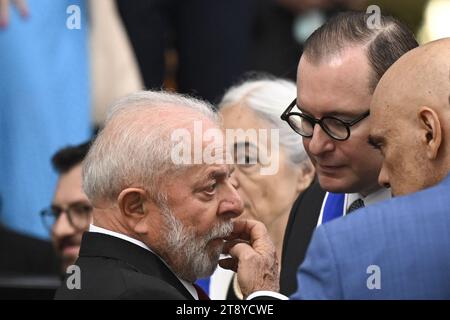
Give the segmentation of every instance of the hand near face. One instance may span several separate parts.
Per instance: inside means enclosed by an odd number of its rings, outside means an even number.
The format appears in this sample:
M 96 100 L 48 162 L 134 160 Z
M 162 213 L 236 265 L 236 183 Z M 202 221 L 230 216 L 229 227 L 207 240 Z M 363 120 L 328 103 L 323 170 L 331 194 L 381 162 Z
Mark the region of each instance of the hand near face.
M 258 221 L 252 220 L 236 220 L 234 223 L 234 229 L 232 234 L 228 237 L 228 241 L 224 247 L 224 253 L 229 254 L 233 257 L 219 261 L 220 266 L 226 269 L 230 269 L 236 272 L 239 285 L 244 297 L 245 298 L 253 292 L 262 290 L 279 292 L 279 268 L 274 245 L 270 239 L 264 224 Z

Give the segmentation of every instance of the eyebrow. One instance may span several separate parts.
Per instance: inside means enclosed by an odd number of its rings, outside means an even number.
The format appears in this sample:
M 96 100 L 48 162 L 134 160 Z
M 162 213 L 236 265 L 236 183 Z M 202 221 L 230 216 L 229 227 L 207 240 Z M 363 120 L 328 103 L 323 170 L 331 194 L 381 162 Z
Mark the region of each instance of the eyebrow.
M 330 116 L 339 118 L 342 117 L 346 117 L 353 118 L 358 116 L 365 112 L 347 111 L 332 111 L 334 112 L 325 113 L 322 117 L 326 116 Z M 305 110 L 303 110 L 303 107 L 297 105 L 298 110 L 303 113 L 308 114 L 308 115 L 311 114 L 309 111 Z
M 207 169 L 210 171 L 207 175 L 206 177 L 200 179 L 199 183 L 202 184 L 206 184 L 208 181 L 213 180 L 218 180 L 223 179 L 227 177 L 234 171 L 234 166 L 228 166 L 227 164 L 227 168 L 221 168 Z
M 77 200 L 69 203 L 67 207 L 69 207 L 75 205 L 92 205 L 86 200 Z M 60 205 L 53 202 L 52 202 L 50 206 L 52 208 L 56 208 L 61 209 L 64 207 Z
M 213 171 L 208 175 L 209 179 L 219 179 L 227 177 L 229 173 L 229 170 L 225 170 L 219 169 L 220 170 L 215 170 Z

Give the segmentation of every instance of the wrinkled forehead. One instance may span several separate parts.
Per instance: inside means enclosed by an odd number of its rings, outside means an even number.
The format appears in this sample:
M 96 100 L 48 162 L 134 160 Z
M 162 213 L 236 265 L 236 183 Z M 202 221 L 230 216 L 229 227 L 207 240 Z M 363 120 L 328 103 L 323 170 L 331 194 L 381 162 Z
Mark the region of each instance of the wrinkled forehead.
M 167 185 L 183 185 L 187 187 L 200 187 L 208 182 L 208 181 L 224 179 L 230 175 L 234 170 L 234 165 L 230 164 L 209 164 L 203 163 L 201 164 L 194 164 L 186 166 L 182 166 L 166 179 Z

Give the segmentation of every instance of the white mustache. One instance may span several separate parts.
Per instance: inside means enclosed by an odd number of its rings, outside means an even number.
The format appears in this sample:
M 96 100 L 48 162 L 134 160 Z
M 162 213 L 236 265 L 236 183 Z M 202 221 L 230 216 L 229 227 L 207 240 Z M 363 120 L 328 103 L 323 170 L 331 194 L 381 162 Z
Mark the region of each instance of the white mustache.
M 233 229 L 233 225 L 232 221 L 227 221 L 229 222 L 225 222 L 218 224 L 217 223 L 207 236 L 205 236 L 205 242 L 208 242 L 214 239 L 219 238 L 223 238 L 227 237 L 232 233 Z

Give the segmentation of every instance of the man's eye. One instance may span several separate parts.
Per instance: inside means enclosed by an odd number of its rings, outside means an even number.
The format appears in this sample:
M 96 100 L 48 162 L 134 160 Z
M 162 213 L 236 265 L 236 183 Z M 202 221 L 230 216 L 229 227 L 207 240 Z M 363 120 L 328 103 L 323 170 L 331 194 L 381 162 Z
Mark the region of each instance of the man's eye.
M 76 205 L 72 207 L 71 208 L 71 209 L 74 213 L 82 215 L 90 214 L 92 211 L 92 206 L 84 204 L 78 204 L 80 205 Z
M 381 150 L 381 143 L 379 143 L 369 138 L 368 140 L 368 144 L 373 147 L 373 148 L 377 150 Z
M 217 183 L 214 183 L 210 185 L 205 189 L 206 194 L 207 193 L 214 193 L 215 189 L 216 191 Z
M 371 144 L 372 147 L 377 150 L 381 150 L 381 145 L 379 144 Z

